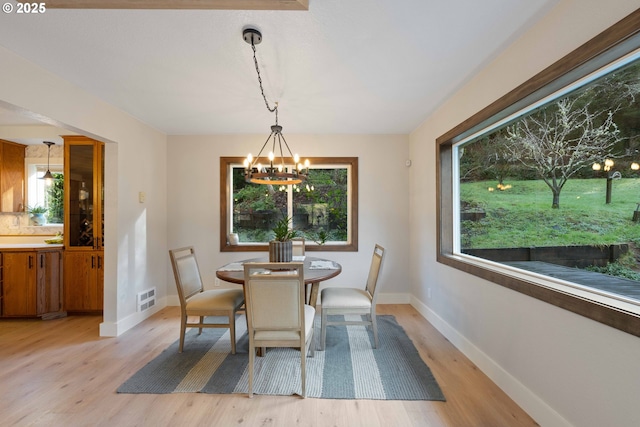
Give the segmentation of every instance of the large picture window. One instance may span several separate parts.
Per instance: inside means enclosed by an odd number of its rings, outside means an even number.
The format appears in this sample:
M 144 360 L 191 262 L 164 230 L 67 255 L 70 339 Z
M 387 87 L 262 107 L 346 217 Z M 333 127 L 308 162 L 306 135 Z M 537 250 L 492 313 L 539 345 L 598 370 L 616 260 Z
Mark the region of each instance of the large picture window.
M 222 157 L 221 162 L 221 235 L 220 246 L 222 251 L 247 251 L 266 250 L 267 244 L 273 237 L 272 227 L 280 220 L 285 218 L 290 220 L 290 227 L 295 230 L 300 237 L 304 237 L 306 250 L 341 251 L 357 251 L 357 158 L 310 158 L 311 165 L 307 181 L 299 185 L 276 186 L 248 183 L 244 180 L 243 158 Z M 228 239 L 232 233 L 234 238 Z
M 438 139 L 439 179 L 439 261 L 631 333 L 640 335 L 640 142 L 640 13 L 636 12 L 462 124 Z

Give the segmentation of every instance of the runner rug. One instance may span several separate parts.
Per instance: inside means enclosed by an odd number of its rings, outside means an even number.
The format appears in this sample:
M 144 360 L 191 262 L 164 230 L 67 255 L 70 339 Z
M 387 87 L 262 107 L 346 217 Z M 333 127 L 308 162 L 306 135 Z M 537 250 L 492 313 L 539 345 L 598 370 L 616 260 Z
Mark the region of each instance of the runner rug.
M 308 357 L 306 379 L 307 397 L 335 399 L 428 400 L 445 401 L 444 396 L 431 371 L 421 358 L 416 348 L 393 316 L 378 315 L 379 349 L 372 349 L 373 337 L 371 329 L 357 325 L 334 325 L 327 327 L 326 351 L 316 350 L 313 357 Z M 118 388 L 118 393 L 142 393 L 159 394 L 193 392 L 220 394 L 231 393 L 248 393 L 248 339 L 244 316 L 239 316 L 236 323 L 236 332 L 239 337 L 236 355 L 230 354 L 229 329 L 205 328 L 200 336 L 196 328 L 189 330 L 186 336 L 183 353 L 178 353 L 178 341 L 175 342 Z M 256 357 L 254 372 L 254 393 L 269 395 L 292 395 L 301 393 L 300 364 L 300 351 L 288 348 L 268 348 L 265 357 Z M 319 344 L 320 318 L 316 315 L 315 338 Z

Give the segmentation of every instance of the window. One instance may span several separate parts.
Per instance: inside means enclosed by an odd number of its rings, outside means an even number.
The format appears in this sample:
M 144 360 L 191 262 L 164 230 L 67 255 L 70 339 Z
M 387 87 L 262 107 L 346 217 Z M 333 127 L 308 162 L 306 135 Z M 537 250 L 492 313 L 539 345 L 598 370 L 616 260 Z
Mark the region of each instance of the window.
M 617 276 L 599 277 L 599 283 L 588 281 L 594 274 L 579 269 L 595 264 L 590 270 L 622 273 L 629 289 L 640 288 L 640 269 L 633 252 L 640 242 L 640 214 L 634 214 L 638 202 L 640 143 L 637 124 L 640 118 L 640 13 L 636 12 L 438 139 L 438 261 L 630 333 L 640 336 L 640 294 L 614 286 Z M 584 253 L 589 248 L 606 253 L 604 261 L 593 261 L 594 255 Z
M 222 157 L 220 161 L 221 174 L 220 203 L 220 245 L 221 251 L 257 251 L 266 250 L 268 241 L 273 237 L 272 228 L 277 221 L 283 218 L 291 218 L 291 227 L 306 240 L 306 250 L 341 251 L 357 251 L 358 234 L 357 225 L 358 200 L 357 196 L 358 158 L 310 158 L 311 164 L 307 181 L 297 186 L 276 186 L 247 183 L 244 179 L 243 158 Z M 237 234 L 238 238 L 237 244 L 229 244 L 228 236 L 232 233 Z
M 27 173 L 27 203 L 28 207 L 32 207 L 39 206 L 47 209 L 46 215 L 48 224 L 63 224 L 63 164 L 50 164 L 49 168 L 54 178 L 51 184 L 47 185 L 46 181 L 39 178 L 44 175 L 47 169 L 46 158 L 44 164 L 40 158 L 29 158 L 25 161 Z

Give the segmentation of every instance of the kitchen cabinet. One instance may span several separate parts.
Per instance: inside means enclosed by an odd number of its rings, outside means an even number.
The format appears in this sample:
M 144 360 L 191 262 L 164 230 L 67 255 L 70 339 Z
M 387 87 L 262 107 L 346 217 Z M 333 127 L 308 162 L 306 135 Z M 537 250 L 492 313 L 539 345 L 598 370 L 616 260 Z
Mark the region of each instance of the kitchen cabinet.
M 82 136 L 64 136 L 64 190 L 65 203 L 64 212 L 64 248 L 64 306 L 66 311 L 87 312 L 99 312 L 103 310 L 103 283 L 104 279 L 103 256 L 104 193 L 103 189 L 104 173 L 104 143 Z
M 36 251 L 21 252 L 3 252 L 2 256 L 3 260 L 3 316 L 7 317 L 16 316 L 36 316 L 36 274 L 37 274 L 35 261 L 36 255 Z
M 75 312 L 98 312 L 103 310 L 103 296 L 104 292 L 103 283 L 104 272 L 103 267 L 103 251 L 70 251 L 72 252 L 65 252 L 64 271 L 65 295 L 64 306 L 66 311 Z
M 2 263 L 2 306 L 1 313 L 2 317 L 30 317 L 53 318 L 65 315 L 62 304 L 62 250 L 53 248 L 42 250 L 31 248 L 3 250 L 0 254 L 0 259 Z
M 37 315 L 43 318 L 53 318 L 67 315 L 63 308 L 63 254 L 61 250 L 39 250 L 36 254 L 36 267 L 37 271 L 36 278 L 36 292 L 37 296 L 36 309 Z
M 4 274 L 2 258 L 2 254 L 0 251 L 0 317 L 4 316 L 3 315 L 4 309 L 4 279 L 3 281 Z
M 25 199 L 25 145 L 15 143 L 8 141 L 0 140 L 0 212 L 22 212 L 26 209 L 24 205 Z

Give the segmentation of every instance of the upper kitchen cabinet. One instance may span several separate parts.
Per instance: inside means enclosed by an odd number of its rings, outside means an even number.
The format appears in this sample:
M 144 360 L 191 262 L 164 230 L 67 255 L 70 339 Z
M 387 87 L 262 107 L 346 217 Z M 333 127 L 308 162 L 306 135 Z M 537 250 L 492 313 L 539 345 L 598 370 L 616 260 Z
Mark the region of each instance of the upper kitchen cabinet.
M 25 171 L 25 145 L 20 144 L 8 141 L 0 140 L 0 212 L 23 212 L 25 209 L 24 203 Z
M 64 136 L 64 142 L 65 158 L 64 156 L 65 202 L 64 212 L 65 220 L 64 244 L 66 250 L 101 250 L 103 246 L 103 221 L 104 199 L 103 195 L 104 143 L 82 136 Z

